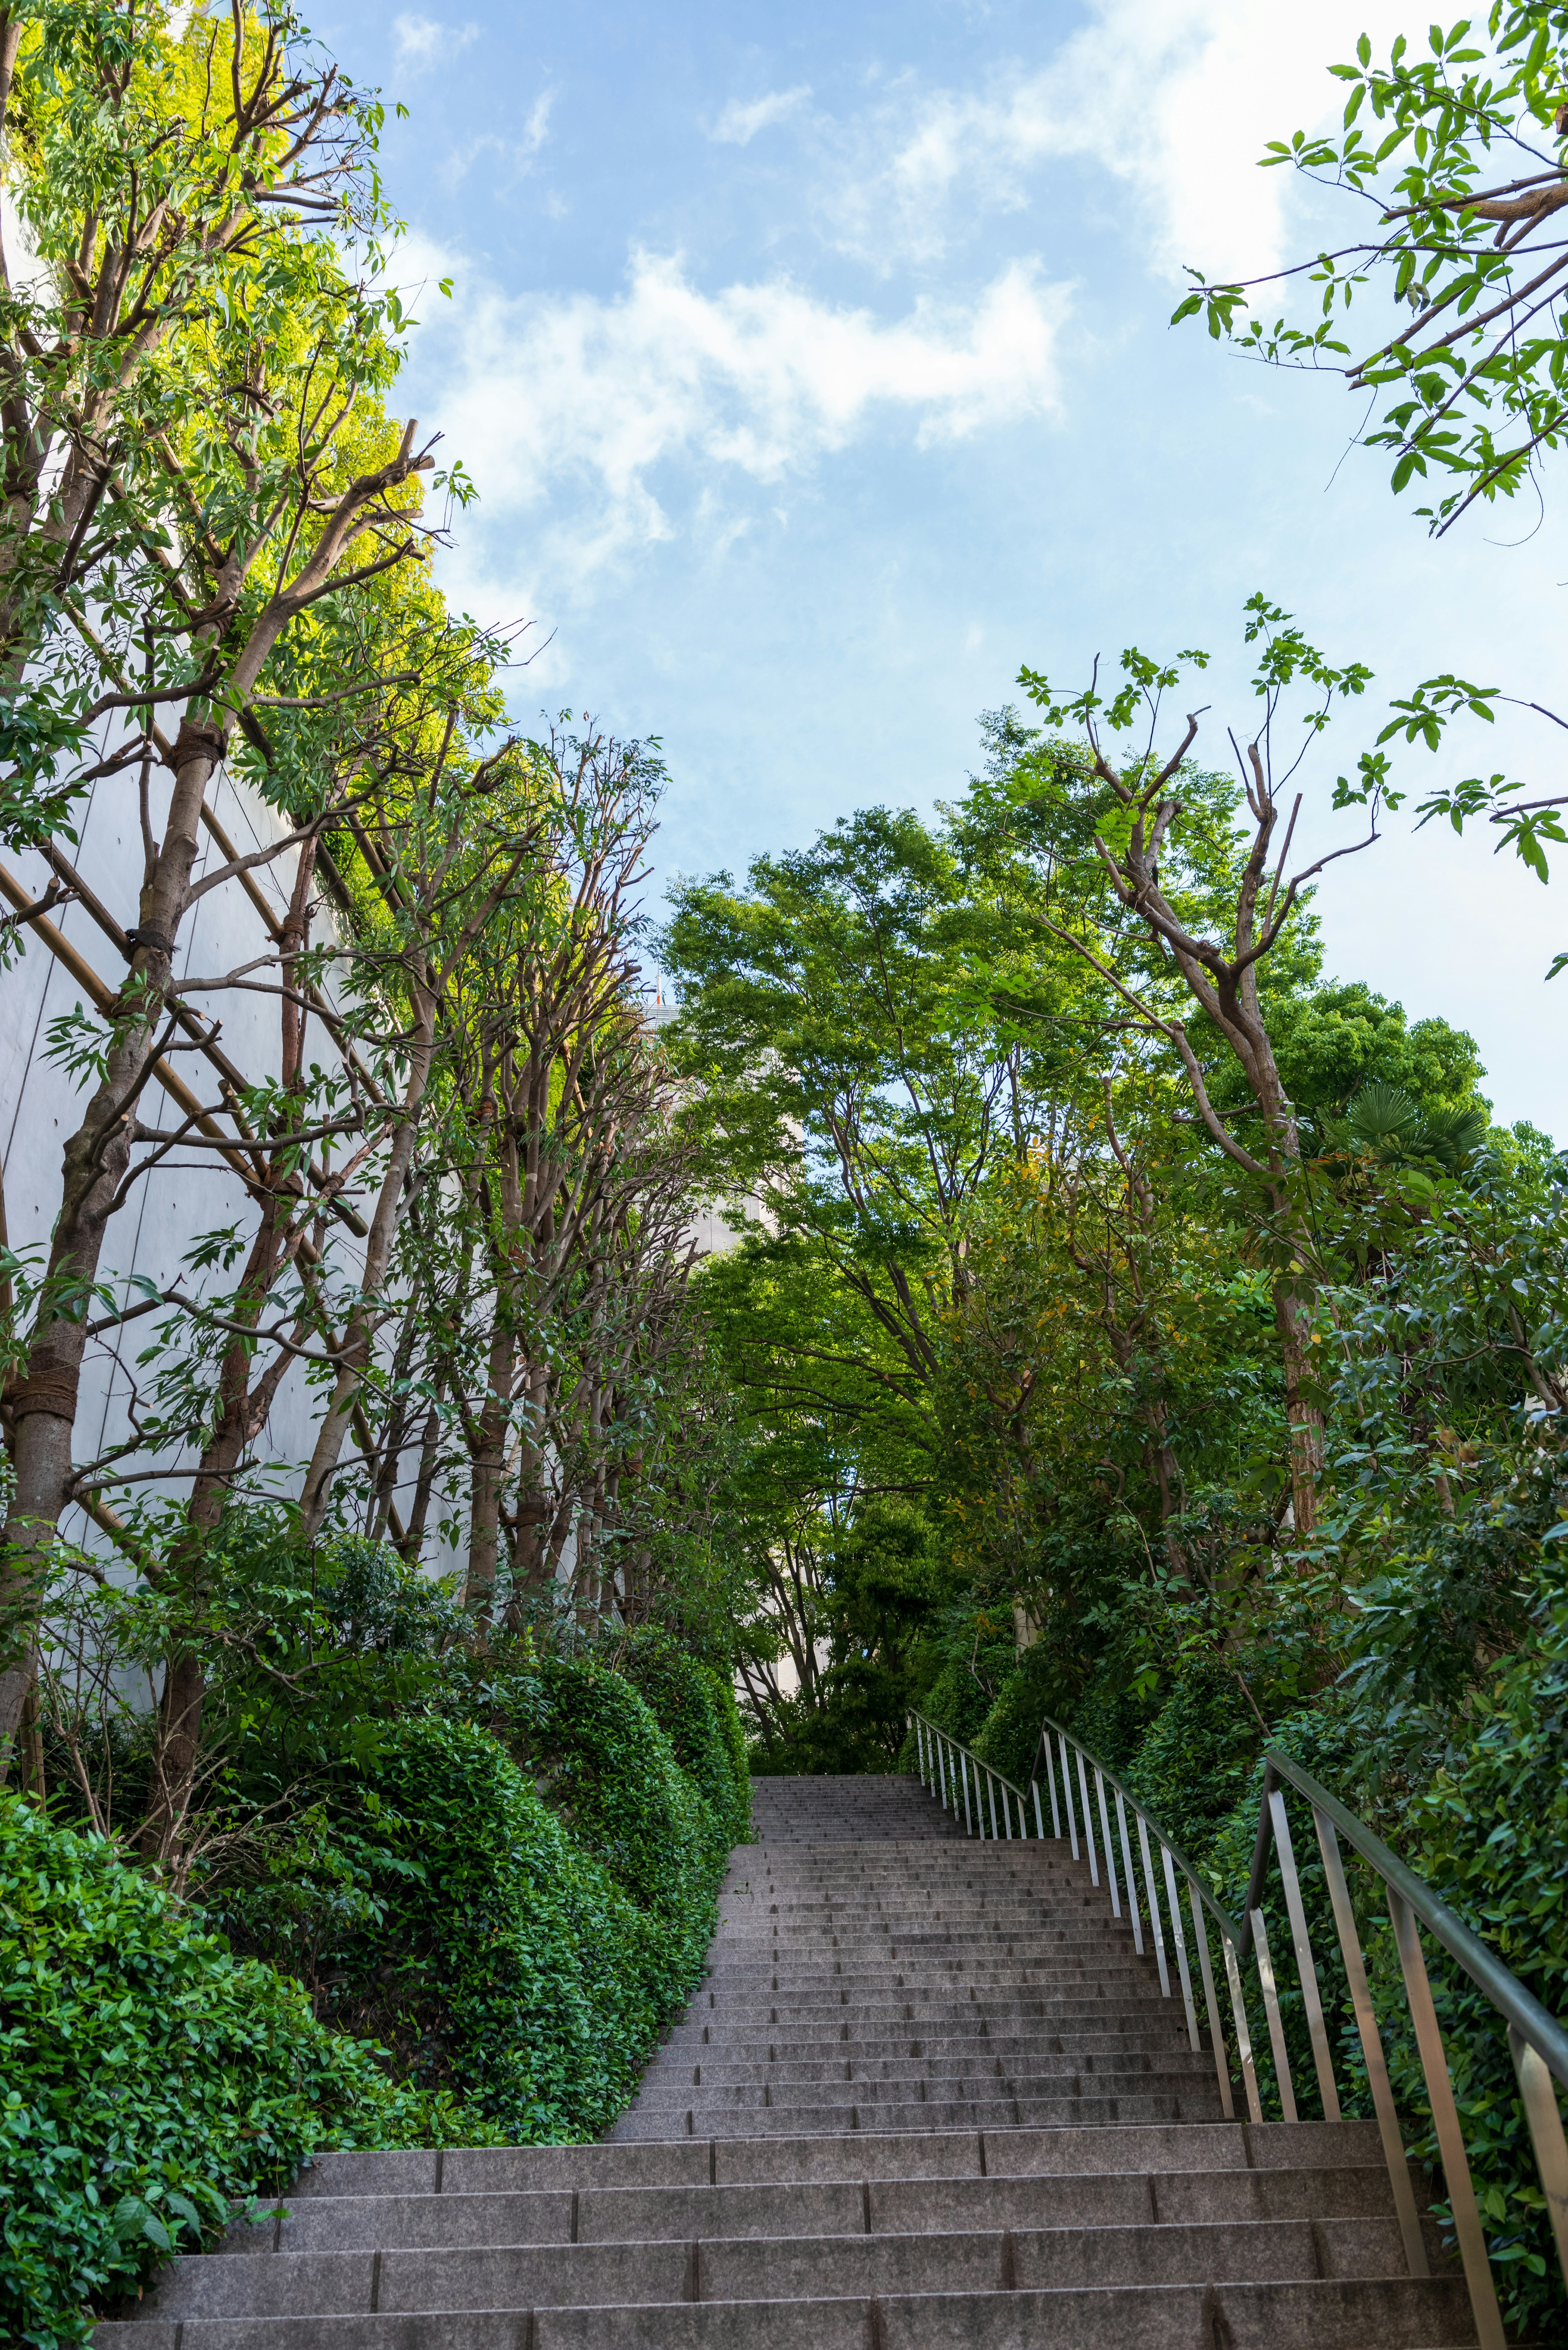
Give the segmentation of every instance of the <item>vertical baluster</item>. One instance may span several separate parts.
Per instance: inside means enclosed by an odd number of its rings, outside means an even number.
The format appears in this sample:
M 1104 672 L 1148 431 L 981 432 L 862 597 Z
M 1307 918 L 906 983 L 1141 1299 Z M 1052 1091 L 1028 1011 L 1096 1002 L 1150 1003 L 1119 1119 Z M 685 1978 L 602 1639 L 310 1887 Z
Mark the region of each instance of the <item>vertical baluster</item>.
M 1054 1838 L 1060 1840 L 1062 1833 L 1057 1801 L 1055 1775 L 1052 1759 L 1053 1742 L 1050 1731 L 1042 1731 L 1041 1744 L 1044 1756 L 1052 1812 Z
M 1137 1815 L 1137 1830 L 1144 1880 L 1162 1997 L 1170 1997 L 1170 1986 L 1163 1929 L 1149 1850 L 1147 1823 L 1140 1812 Z
M 1235 2117 L 1226 2049 L 1220 2022 L 1206 1923 L 1196 1883 L 1189 1878 L 1189 1900 L 1206 1999 L 1207 2012 L 1223 2115 L 1228 2121 Z
M 969 1777 L 967 1764 L 961 1748 L 959 1752 L 962 1771 L 962 1786 L 966 1835 L 973 1833 L 971 1816 Z
M 1236 2031 L 1238 2050 L 1251 2122 L 1261 2123 L 1263 2119 L 1253 2060 L 1249 2022 L 1246 2013 L 1234 1943 L 1221 1929 L 1221 1941 Z
M 997 1840 L 999 1834 L 996 1822 L 995 1786 L 993 1775 L 988 1770 L 986 1773 L 986 1790 L 989 1804 L 992 1840 Z
M 1284 1896 L 1325 2119 L 1338 2121 L 1341 2113 L 1292 1842 L 1282 1791 L 1277 1788 L 1271 1792 L 1270 1801 L 1276 1850 L 1279 1856 Z
M 1412 2276 L 1426 2276 L 1429 2270 L 1399 2123 L 1334 1823 L 1314 1810 L 1314 1818 L 1348 1984 L 1408 2267 Z
M 1037 1840 L 1044 1840 L 1044 1831 L 1037 1778 L 1031 1776 L 1031 1793 L 1034 1814 Z
M 950 1809 L 946 1756 L 946 1741 L 939 1736 L 935 1742 L 937 1762 L 942 1804 L 945 1811 Z
M 1200 2045 L 1171 1853 L 1161 1840 L 1160 1848 L 1168 1908 L 1177 1952 L 1178 1963 L 1191 2050 L 1198 2053 Z
M 1564 2279 L 1568 2282 L 1568 2143 L 1557 2105 L 1552 2075 L 1542 2056 L 1513 2025 L 1509 2026 L 1509 2042 Z
M 1061 1773 L 1063 1797 L 1068 1822 L 1072 1856 L 1075 1862 L 1080 1856 L 1076 1820 L 1071 1795 L 1070 1776 L 1066 1755 L 1067 1752 L 1064 1741 L 1058 1739 L 1057 1744 Z
M 1008 1783 L 1004 1779 L 1002 1783 L 1002 1813 L 1005 1833 L 1005 1840 L 1012 1840 L 1012 1830 L 1011 1811 L 1009 1799 L 1010 1792 Z
M 1096 1852 L 1093 1832 L 1084 1753 L 1081 1749 L 1075 1747 L 1079 1790 L 1081 1797 L 1085 1840 L 1090 1869 L 1092 1884 L 1097 1887 L 1099 1883 Z
M 1481 2350 L 1504 2350 L 1505 2338 L 1447 2061 L 1421 1949 L 1417 1921 L 1402 1897 L 1388 1886 L 1386 1895 L 1439 2150 L 1444 2177 Z
M 1121 1909 L 1107 1814 L 1103 1774 L 1097 1764 L 1094 1773 L 1096 1783 L 1107 1878 L 1114 1917 L 1120 1918 Z
M 1275 2066 L 1283 2121 L 1293 2125 L 1299 2121 L 1278 2002 L 1273 1967 L 1268 1939 L 1264 1914 L 1261 1908 L 1251 1910 L 1251 1918 L 1258 1972 Z
M 1140 1908 L 1128 1835 L 1125 1800 L 1119 1788 L 1115 1796 L 1125 1878 L 1128 1890 L 1128 1905 L 1137 1955 L 1142 1957 L 1145 1949 Z

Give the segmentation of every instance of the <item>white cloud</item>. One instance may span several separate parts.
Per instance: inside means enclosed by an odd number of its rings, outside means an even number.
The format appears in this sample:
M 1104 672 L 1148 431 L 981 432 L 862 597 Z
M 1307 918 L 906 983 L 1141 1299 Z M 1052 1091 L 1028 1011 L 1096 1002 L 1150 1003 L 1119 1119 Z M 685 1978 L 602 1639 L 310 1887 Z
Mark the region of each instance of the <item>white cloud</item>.
M 547 140 L 550 113 L 558 92 L 555 87 L 548 87 L 535 99 L 517 138 L 506 138 L 495 133 L 483 133 L 451 150 L 440 167 L 439 175 L 443 185 L 454 191 L 486 156 L 495 156 L 502 167 L 497 187 L 503 193 L 532 171 L 535 158 Z M 552 217 L 563 216 L 566 206 L 554 196 L 547 199 L 545 208 Z
M 535 152 L 543 146 L 548 134 L 548 120 L 557 91 L 553 86 L 545 89 L 535 100 L 525 120 L 521 144 L 526 152 Z
M 479 26 L 471 21 L 458 27 L 414 13 L 405 12 L 396 17 L 393 27 L 399 65 L 420 71 L 438 60 L 457 56 L 478 37 Z
M 1093 0 L 1088 18 L 1041 71 L 998 73 L 983 90 L 918 92 L 904 80 L 855 132 L 828 200 L 839 241 L 883 257 L 935 258 L 950 240 L 961 204 L 1019 210 L 1029 203 L 1033 175 L 1051 161 L 1088 161 L 1132 188 L 1148 224 L 1152 261 L 1169 273 L 1189 262 L 1230 274 L 1272 267 L 1281 256 L 1288 173 L 1256 169 L 1265 140 L 1336 120 L 1345 91 L 1324 68 L 1351 53 L 1361 30 L 1385 49 L 1407 13 L 1401 0 L 1317 0 L 1310 9 L 1262 4 L 1263 0 Z
M 1071 297 L 1032 262 L 1013 262 L 967 306 L 920 302 L 895 321 L 821 302 L 787 277 L 732 286 L 711 296 L 691 284 L 679 258 L 636 251 L 623 295 L 509 297 L 493 286 L 459 283 L 458 302 L 426 328 L 420 367 L 431 369 L 444 431 L 481 487 L 483 525 L 525 510 L 536 515 L 553 571 L 582 573 L 677 531 L 666 508 L 688 494 L 670 467 L 697 467 L 704 489 L 726 474 L 772 485 L 873 430 L 903 430 L 922 448 L 1058 411 L 1056 347 Z M 452 273 L 451 258 L 417 251 L 410 256 L 431 279 Z
M 751 102 L 731 101 L 723 109 L 709 136 L 715 141 L 745 146 L 762 130 L 788 118 L 812 97 L 809 86 L 800 85 L 786 91 L 771 93 Z

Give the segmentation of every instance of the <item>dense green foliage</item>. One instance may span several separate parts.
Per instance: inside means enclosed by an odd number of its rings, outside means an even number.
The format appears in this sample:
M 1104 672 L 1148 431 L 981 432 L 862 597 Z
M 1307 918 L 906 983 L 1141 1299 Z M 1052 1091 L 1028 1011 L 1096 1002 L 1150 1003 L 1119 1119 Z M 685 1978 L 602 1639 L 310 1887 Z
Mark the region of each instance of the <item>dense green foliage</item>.
M 134 2295 L 169 2250 L 192 2246 L 226 2225 L 232 2200 L 279 2189 L 317 2146 L 437 2144 L 472 2136 L 476 2124 L 447 2100 L 393 2085 L 374 2050 L 323 2026 L 299 1987 L 260 1962 L 244 1960 L 105 1841 L 50 1825 L 26 1800 L 0 1794 L 0 2334 L 44 2349 L 85 2337 L 84 2304 Z
M 656 1627 L 647 1627 L 631 1636 L 618 1654 L 619 1669 L 639 1694 L 670 1742 L 675 1758 L 707 1806 L 725 1845 L 745 1841 L 749 1829 L 749 1804 L 744 1742 L 732 1688 L 728 1678 L 692 1656 L 671 1635 Z
M 369 1773 L 343 1775 L 323 1838 L 330 1854 L 337 1826 L 352 1838 L 360 1900 L 327 1946 L 315 1937 L 319 2005 L 333 2019 L 378 2031 L 410 2079 L 447 2089 L 510 2142 L 576 2140 L 598 2135 L 624 2104 L 658 2032 L 691 1990 L 711 1930 L 716 1868 L 711 1831 L 703 1838 L 700 1800 L 674 1768 L 663 1742 L 641 1752 L 624 1732 L 653 1730 L 634 1694 L 607 1675 L 571 1667 L 577 1686 L 568 1691 L 556 1754 L 562 1758 L 563 1811 L 544 1801 L 499 1739 L 470 1725 L 430 1720 L 389 1730 Z M 259 1924 L 240 1899 L 233 1921 Z
M 16 1849 L 5 1918 L 30 1935 L 36 2010 L 6 1996 L 12 2045 L 37 2046 L 53 2119 L 31 2116 L 26 2081 L 10 2126 L 31 2181 L 14 2249 L 16 2295 L 37 2338 L 80 2331 L 79 2303 L 131 2289 L 180 2231 L 211 2231 L 234 2196 L 282 2184 L 316 2143 L 584 2139 L 603 2132 L 700 1972 L 727 1850 L 745 1831 L 750 1798 L 734 1700 L 712 1669 L 656 1628 L 547 1648 L 528 1632 L 475 1645 L 471 1619 L 446 1591 L 379 1544 L 342 1537 L 306 1557 L 289 1541 L 287 1519 L 236 1509 L 206 1605 L 223 1629 L 227 1670 L 212 1686 L 211 1733 L 221 1762 L 207 1790 L 183 1907 L 110 1842 L 45 1827 L 30 1806 L 12 1798 L 4 1815 Z M 98 1746 L 62 1708 L 46 1746 L 57 1814 L 94 1808 L 140 1814 L 151 1741 L 134 1723 Z M 56 1838 L 45 1927 L 16 1908 L 29 1849 Z M 78 1629 L 106 1646 L 145 1618 L 101 1594 Z M 40 2134 L 68 2120 L 74 2135 L 60 2159 L 35 2160 Z M 86 1919 L 77 1952 L 65 1924 L 75 1904 Z

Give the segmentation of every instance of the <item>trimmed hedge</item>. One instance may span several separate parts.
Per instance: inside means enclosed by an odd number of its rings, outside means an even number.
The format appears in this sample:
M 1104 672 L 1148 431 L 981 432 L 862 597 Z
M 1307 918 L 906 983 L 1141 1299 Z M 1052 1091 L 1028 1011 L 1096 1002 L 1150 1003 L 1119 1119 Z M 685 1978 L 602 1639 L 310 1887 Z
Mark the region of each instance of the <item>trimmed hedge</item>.
M 223 2229 L 233 2199 L 281 2189 L 317 2146 L 450 2143 L 473 2137 L 475 2126 L 449 2104 L 390 2085 L 370 2047 L 323 2027 L 298 1986 L 260 1961 L 237 1961 L 225 1942 L 123 1859 L 113 1843 L 54 1826 L 21 1797 L 0 1794 L 0 2338 L 46 2350 L 85 2340 L 93 2322 L 85 2306 L 136 2294 L 162 2258 Z
M 712 1928 L 711 1904 L 731 1843 L 727 1820 L 721 1820 L 678 1761 L 671 1742 L 642 1696 L 622 1675 L 586 1659 L 548 1658 L 495 1685 L 493 1725 L 519 1762 L 535 1773 L 541 1793 L 581 1844 L 638 1904 L 706 1942 Z
M 730 1845 L 745 1841 L 750 1835 L 750 1785 L 745 1740 L 733 1692 L 727 1679 L 693 1659 L 668 1632 L 652 1627 L 636 1633 L 628 1644 L 620 1669 L 640 1694 L 670 1740 L 677 1759 L 711 1810 Z
M 377 1918 L 348 1934 L 337 1962 L 337 2011 L 379 2025 L 416 2083 L 450 2090 L 511 2143 L 576 2142 L 599 2135 L 624 2106 L 660 2028 L 687 1997 L 701 1970 L 712 1916 L 711 1858 L 691 1853 L 659 1902 L 641 1906 L 617 1875 L 653 1891 L 654 1857 L 696 1828 L 697 1799 L 670 1760 L 668 1777 L 629 1748 L 627 1788 L 577 1779 L 574 1825 L 615 1856 L 616 1872 L 585 1849 L 495 1736 L 466 1724 L 422 1719 L 391 1731 L 374 1760 L 377 1839 L 396 1866 L 368 1860 Z M 602 1752 L 613 1752 L 627 1720 L 618 1687 L 652 1731 L 639 1700 L 613 1677 L 576 1669 L 567 1677 Z M 584 1690 L 585 1679 L 612 1685 Z

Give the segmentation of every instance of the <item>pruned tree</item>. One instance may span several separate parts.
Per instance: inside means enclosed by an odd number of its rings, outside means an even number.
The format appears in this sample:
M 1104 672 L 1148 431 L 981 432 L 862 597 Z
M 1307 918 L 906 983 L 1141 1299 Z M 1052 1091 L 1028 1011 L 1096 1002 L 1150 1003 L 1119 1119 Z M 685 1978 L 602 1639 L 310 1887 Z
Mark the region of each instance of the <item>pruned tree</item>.
M 1043 675 L 1025 670 L 1023 681 L 1051 723 L 1079 723 L 1088 737 L 1094 782 L 1106 794 L 1095 844 L 1116 901 L 1137 920 L 1156 952 L 1149 988 L 1119 972 L 1096 938 L 1039 915 L 1042 925 L 1086 959 L 1148 1035 L 1165 1041 L 1181 1062 L 1202 1128 L 1226 1159 L 1258 1186 L 1272 1236 L 1274 1305 L 1291 1440 L 1293 1524 L 1303 1534 L 1315 1525 L 1324 1426 L 1313 1368 L 1312 1233 L 1299 1180 L 1303 1149 L 1296 1112 L 1284 1087 L 1259 987 L 1260 967 L 1279 944 L 1311 880 L 1338 858 L 1372 845 L 1386 789 L 1386 764 L 1378 754 L 1364 754 L 1356 785 L 1341 783 L 1337 805 L 1365 795 L 1371 818 L 1366 836 L 1286 873 L 1303 794 L 1289 789 L 1335 703 L 1363 693 L 1372 673 L 1356 662 L 1338 669 L 1325 660 L 1282 610 L 1258 595 L 1248 603 L 1247 640 L 1261 649 L 1253 686 L 1263 710 L 1244 751 L 1232 733 L 1251 837 L 1239 847 L 1226 904 L 1184 908 L 1161 876 L 1181 837 L 1186 763 L 1199 732 L 1199 713 L 1189 714 L 1179 743 L 1167 754 L 1155 750 L 1164 697 L 1180 681 L 1180 667 L 1160 665 L 1134 650 L 1123 655 L 1123 685 L 1107 701 L 1094 682 L 1077 696 L 1059 697 Z M 1204 1060 L 1179 1004 L 1182 994 L 1201 1014 L 1245 1080 L 1246 1112 L 1241 1120 L 1215 1105 Z M 1281 741 L 1282 702 L 1293 686 L 1307 692 L 1301 743 Z M 1118 765 L 1106 754 L 1104 733 L 1137 732 L 1143 740 Z M 1194 920 L 1205 912 L 1223 922 L 1223 937 L 1207 936 Z

